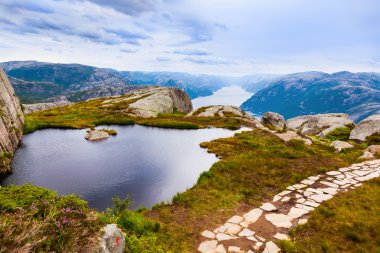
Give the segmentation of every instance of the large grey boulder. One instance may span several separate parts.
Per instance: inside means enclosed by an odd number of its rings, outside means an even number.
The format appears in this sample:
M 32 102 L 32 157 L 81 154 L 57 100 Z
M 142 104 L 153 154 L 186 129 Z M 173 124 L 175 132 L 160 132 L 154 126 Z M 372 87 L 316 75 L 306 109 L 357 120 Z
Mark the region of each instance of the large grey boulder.
M 340 152 L 344 149 L 353 148 L 354 146 L 349 143 L 342 141 L 335 141 L 330 144 L 331 147 L 334 147 L 337 152 Z
M 370 116 L 358 123 L 352 131 L 350 135 L 350 139 L 360 141 L 365 141 L 366 138 L 371 135 L 376 133 L 380 133 L 380 115 L 373 115 L 371 116 Z
M 24 104 L 24 109 L 25 107 L 24 113 L 27 114 L 34 112 L 45 110 L 52 108 L 66 106 L 72 104 L 72 103 L 66 100 L 62 100 L 62 101 L 53 102 L 49 103 L 42 103 L 28 104 Z
M 307 145 L 312 145 L 313 142 L 310 139 L 304 138 L 295 132 L 293 131 L 286 131 L 288 132 L 280 133 L 275 133 L 275 135 L 282 139 L 286 142 L 290 141 L 291 140 L 300 140 L 304 142 L 306 146 Z
M 5 73 L 0 68 L 0 153 L 2 154 L 6 152 L 11 154 L 15 151 L 18 146 L 21 139 L 23 133 L 23 129 L 24 117 L 19 100 L 15 94 L 14 90 L 9 81 Z M 10 159 L 4 159 L 0 158 L 0 175 L 10 172 L 10 167 L 9 165 Z
M 305 135 L 313 135 L 321 137 L 325 137 L 329 133 L 338 128 L 344 127 L 348 125 L 354 124 L 353 120 L 346 114 L 334 113 L 329 114 L 322 114 L 302 116 L 294 118 L 288 120 L 287 123 L 288 128 L 292 129 L 301 133 Z
M 109 135 L 106 131 L 100 130 L 89 130 L 85 136 L 85 139 L 89 141 L 96 141 L 106 139 L 110 136 Z
M 99 242 L 97 247 L 94 251 L 94 252 L 99 253 L 123 253 L 125 248 L 125 236 L 123 232 L 118 228 L 116 224 L 107 224 L 102 230 L 103 234 Z
M 186 93 L 175 87 L 154 87 L 152 88 L 135 91 L 124 96 L 114 97 L 103 101 L 102 106 L 107 107 L 116 105 L 120 105 L 120 107 L 125 107 L 123 110 L 131 116 L 147 118 L 156 117 L 160 114 L 168 114 L 177 112 L 188 113 L 192 111 L 192 105 L 190 97 Z
M 283 116 L 277 113 L 273 112 L 267 112 L 262 116 L 261 121 L 261 123 L 271 129 L 278 131 L 284 131 L 286 128 L 286 124 L 285 120 Z

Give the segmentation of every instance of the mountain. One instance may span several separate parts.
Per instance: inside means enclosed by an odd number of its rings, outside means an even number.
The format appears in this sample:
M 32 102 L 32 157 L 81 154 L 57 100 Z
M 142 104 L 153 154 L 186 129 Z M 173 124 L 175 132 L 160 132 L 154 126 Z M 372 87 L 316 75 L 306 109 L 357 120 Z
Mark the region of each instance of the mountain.
M 151 72 L 129 71 L 120 71 L 77 64 L 60 64 L 32 61 L 12 61 L 8 62 L 0 63 L 0 68 L 3 68 L 10 80 L 17 94 L 23 103 L 30 103 L 56 101 L 63 98 L 73 102 L 81 101 L 97 97 L 120 95 L 130 91 L 147 87 L 147 85 L 157 85 L 162 86 L 177 87 L 189 94 L 191 98 L 210 95 L 214 92 L 227 84 L 225 78 L 216 76 L 206 75 L 194 75 L 185 73 L 171 72 Z
M 277 78 L 267 87 L 258 92 L 240 106 L 243 110 L 254 112 L 256 114 L 262 114 L 268 111 L 273 111 L 282 114 L 285 118 L 290 118 L 302 115 L 322 113 L 332 113 L 336 112 L 349 114 L 356 122 L 368 116 L 376 113 L 380 113 L 380 73 L 362 73 L 340 72 L 330 74 L 319 72 L 305 72 L 299 73 L 291 74 Z

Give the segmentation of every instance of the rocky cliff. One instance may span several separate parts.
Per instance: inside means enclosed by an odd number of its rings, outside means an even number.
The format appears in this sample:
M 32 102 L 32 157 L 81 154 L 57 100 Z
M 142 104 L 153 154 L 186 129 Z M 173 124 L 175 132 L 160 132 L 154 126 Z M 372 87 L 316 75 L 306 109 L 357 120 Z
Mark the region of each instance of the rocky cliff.
M 0 176 L 4 174 L 9 172 L 9 167 L 10 159 L 17 147 L 22 136 L 22 127 L 24 122 L 24 118 L 23 114 L 19 100 L 16 96 L 14 90 L 11 85 L 6 75 L 2 69 L 0 69 Z

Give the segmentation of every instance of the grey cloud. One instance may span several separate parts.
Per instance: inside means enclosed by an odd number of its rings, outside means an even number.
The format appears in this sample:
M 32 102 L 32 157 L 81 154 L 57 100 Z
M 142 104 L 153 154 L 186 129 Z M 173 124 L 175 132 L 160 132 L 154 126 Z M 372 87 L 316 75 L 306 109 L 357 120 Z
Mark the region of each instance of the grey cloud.
M 17 24 L 10 20 L 3 17 L 0 17 L 0 23 L 12 26 L 16 26 Z
M 167 57 L 156 57 L 156 61 L 162 62 L 166 62 L 171 61 L 171 59 Z
M 150 37 L 144 34 L 130 32 L 126 30 L 120 29 L 103 29 L 107 32 L 115 35 L 122 39 L 123 42 L 130 44 L 139 46 L 140 44 L 139 40 L 144 40 L 150 38 Z
M 135 53 L 138 51 L 135 49 L 122 48 L 121 50 L 120 48 L 120 52 L 127 53 Z
M 198 58 L 188 57 L 183 59 L 186 61 L 194 63 L 201 65 L 220 65 L 229 64 L 229 62 L 225 60 L 221 59 L 202 58 Z
M 155 10 L 156 4 L 157 4 L 157 0 L 87 0 L 98 5 L 99 5 L 111 8 L 117 11 L 131 16 L 135 16 L 141 14 L 141 13 Z

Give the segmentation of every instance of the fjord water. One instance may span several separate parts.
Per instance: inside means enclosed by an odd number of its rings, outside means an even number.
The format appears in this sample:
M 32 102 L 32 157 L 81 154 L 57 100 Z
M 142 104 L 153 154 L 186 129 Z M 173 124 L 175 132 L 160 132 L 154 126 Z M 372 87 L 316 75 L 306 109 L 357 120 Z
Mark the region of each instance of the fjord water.
M 218 138 L 231 136 L 235 133 L 229 130 L 221 129 L 181 130 L 154 128 L 135 125 L 136 126 L 112 126 L 119 134 L 103 141 L 91 142 L 84 140 L 86 130 L 45 129 L 24 136 L 20 147 L 15 154 L 12 164 L 13 173 L 2 182 L 3 185 L 31 183 L 54 190 L 61 194 L 80 194 L 91 206 L 102 210 L 112 205 L 112 197 L 124 198 L 129 194 L 134 203 L 133 208 L 141 206 L 151 207 L 155 203 L 171 200 L 176 193 L 184 191 L 194 185 L 202 172 L 208 170 L 214 162 L 218 160 L 214 154 L 210 154 L 198 145 L 202 142 Z
M 211 95 L 210 96 L 200 97 L 193 99 L 192 101 L 194 109 L 196 109 L 204 106 L 215 105 L 233 105 L 238 107 L 244 102 L 250 98 L 253 94 L 253 93 L 247 91 L 242 88 L 243 87 L 237 86 L 227 86 L 229 87 L 224 87 L 218 90 Z

